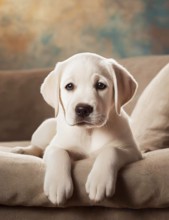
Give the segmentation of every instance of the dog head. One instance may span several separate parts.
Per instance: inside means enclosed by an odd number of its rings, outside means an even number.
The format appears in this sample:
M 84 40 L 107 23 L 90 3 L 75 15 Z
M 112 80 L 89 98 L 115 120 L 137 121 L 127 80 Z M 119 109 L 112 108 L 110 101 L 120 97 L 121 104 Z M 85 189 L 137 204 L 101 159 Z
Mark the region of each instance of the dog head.
M 64 115 L 67 124 L 72 125 L 84 125 L 90 127 L 102 126 L 108 121 L 110 110 L 114 109 L 117 114 L 120 115 L 121 109 L 133 96 L 137 87 L 137 83 L 128 71 L 113 59 L 107 59 L 98 55 L 90 53 L 81 53 L 73 56 L 65 61 L 58 63 L 55 68 L 45 79 L 41 87 L 41 92 L 46 102 L 54 108 L 57 116 L 61 108 Z

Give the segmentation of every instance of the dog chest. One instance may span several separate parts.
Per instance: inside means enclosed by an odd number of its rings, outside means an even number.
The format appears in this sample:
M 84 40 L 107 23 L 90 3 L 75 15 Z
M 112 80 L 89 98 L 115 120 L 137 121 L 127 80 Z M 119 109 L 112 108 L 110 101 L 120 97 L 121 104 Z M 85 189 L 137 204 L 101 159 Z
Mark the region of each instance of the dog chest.
M 53 140 L 52 140 L 51 144 L 69 151 L 72 153 L 83 155 L 86 157 L 95 151 L 98 150 L 106 144 L 112 141 L 113 136 L 111 133 L 98 128 L 99 129 L 87 129 L 83 127 L 76 126 L 65 129 L 57 129 L 57 133 Z
M 77 127 L 72 127 L 69 129 L 65 129 L 61 128 L 57 129 L 57 133 L 50 144 L 65 149 L 69 151 L 70 150 L 72 151 L 74 148 L 74 151 L 82 151 L 80 152 L 86 154 L 90 151 L 91 143 L 91 137 L 90 133 L 85 130 L 85 129 Z

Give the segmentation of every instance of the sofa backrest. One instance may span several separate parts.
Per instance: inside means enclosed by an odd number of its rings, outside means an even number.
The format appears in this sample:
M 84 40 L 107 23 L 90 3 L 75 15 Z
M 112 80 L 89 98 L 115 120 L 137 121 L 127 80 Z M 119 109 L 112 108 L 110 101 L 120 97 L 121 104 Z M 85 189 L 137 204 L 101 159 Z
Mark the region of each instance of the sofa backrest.
M 0 141 L 30 140 L 32 134 L 42 121 L 49 117 L 53 117 L 54 113 L 53 109 L 45 103 L 40 93 L 40 86 L 46 76 L 50 71 L 50 69 L 44 69 L 42 70 L 4 71 L 0 71 Z M 155 56 L 151 57 L 145 57 L 131 58 L 120 60 L 118 61 L 127 68 L 131 74 L 135 77 L 139 84 L 139 88 L 137 93 L 133 100 L 125 107 L 126 111 L 130 114 L 132 110 L 135 105 L 138 98 L 145 87 L 164 65 L 169 62 L 169 56 Z
M 53 111 L 44 101 L 40 93 L 40 86 L 42 82 L 45 77 L 49 72 L 49 70 L 39 70 L 17 71 L 0 71 L 0 141 L 28 140 L 29 140 L 33 132 L 43 120 L 53 115 Z

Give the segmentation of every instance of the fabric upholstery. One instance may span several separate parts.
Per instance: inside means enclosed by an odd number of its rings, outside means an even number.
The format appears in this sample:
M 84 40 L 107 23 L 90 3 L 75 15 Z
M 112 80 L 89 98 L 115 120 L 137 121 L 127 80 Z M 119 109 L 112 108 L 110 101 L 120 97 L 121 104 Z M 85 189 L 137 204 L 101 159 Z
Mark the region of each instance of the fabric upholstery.
M 157 149 L 164 148 L 169 148 L 169 64 L 167 64 L 160 72 L 151 82 L 144 91 L 139 99 L 137 104 L 132 113 L 131 120 L 132 118 L 132 126 L 134 134 L 138 142 L 140 147 L 144 152 Z
M 128 103 L 125 107 L 125 109 L 130 115 L 133 110 L 139 98 L 143 91 L 150 82 L 158 73 L 169 61 L 169 55 L 165 55 L 167 56 L 149 56 L 129 58 L 120 60 L 118 61 L 127 68 L 130 73 L 134 76 L 138 83 L 138 89 L 136 94 L 132 100 L 132 101 Z
M 169 218 L 169 209 L 138 209 L 140 210 L 132 209 L 121 209 L 102 207 L 71 207 L 64 209 L 55 208 L 33 207 L 26 207 L 20 206 L 12 207 L 4 206 L 0 208 L 0 215 L 2 220 L 4 219 L 11 220 L 96 220 L 94 219 L 101 220 L 168 220 Z
M 64 205 L 64 207 L 77 206 L 100 206 L 116 208 L 163 208 L 169 206 L 169 192 L 168 188 L 169 176 L 169 149 L 155 151 L 146 154 L 144 159 L 126 166 L 119 174 L 115 194 L 112 198 L 106 199 L 102 202 L 98 203 L 91 202 L 85 190 L 85 185 L 87 176 L 91 169 L 93 163 L 93 159 L 87 159 L 76 162 L 73 168 L 73 178 L 75 189 L 73 197 Z M 0 191 L 0 204 L 5 205 L 39 206 L 54 207 L 43 193 L 43 187 L 45 167 L 43 160 L 40 158 L 32 156 L 15 154 L 7 152 L 0 151 L 0 172 L 1 176 Z M 14 144 L 20 145 L 20 143 L 16 143 Z M 5 148 L 9 150 L 12 148 Z
M 0 71 L 0 108 L 1 106 L 0 115 L 0 141 L 28 140 L 30 140 L 31 135 L 34 131 L 44 119 L 48 118 L 49 116 L 53 114 L 53 110 L 46 104 L 40 94 L 40 86 L 42 82 L 45 77 L 49 72 L 49 70 L 32 70 L 26 71 Z

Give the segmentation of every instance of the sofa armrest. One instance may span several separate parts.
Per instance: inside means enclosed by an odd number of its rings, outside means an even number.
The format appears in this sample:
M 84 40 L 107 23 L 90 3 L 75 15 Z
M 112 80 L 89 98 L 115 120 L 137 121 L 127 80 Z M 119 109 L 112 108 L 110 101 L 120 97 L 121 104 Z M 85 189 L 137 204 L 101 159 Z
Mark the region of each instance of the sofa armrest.
M 76 206 L 101 206 L 119 208 L 161 208 L 169 206 L 169 192 L 168 188 L 169 176 L 169 149 L 168 149 L 151 152 L 146 154 L 144 159 L 127 166 L 119 172 L 116 188 L 116 192 L 114 196 L 99 203 L 95 203 L 90 200 L 85 190 L 85 185 L 87 177 L 93 163 L 93 159 L 87 159 L 76 162 L 73 168 L 73 179 L 75 188 L 73 196 L 70 200 L 69 199 L 63 207 Z M 25 155 L 21 155 L 4 152 L 0 152 L 0 174 L 1 178 L 0 187 L 0 204 L 4 205 L 37 206 L 54 207 L 44 194 L 43 191 L 43 186 L 45 169 L 45 165 L 42 159 L 37 157 Z

